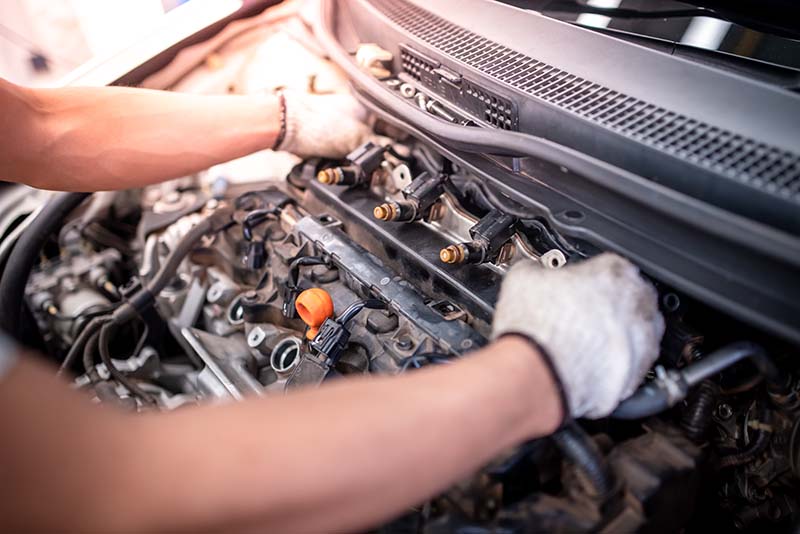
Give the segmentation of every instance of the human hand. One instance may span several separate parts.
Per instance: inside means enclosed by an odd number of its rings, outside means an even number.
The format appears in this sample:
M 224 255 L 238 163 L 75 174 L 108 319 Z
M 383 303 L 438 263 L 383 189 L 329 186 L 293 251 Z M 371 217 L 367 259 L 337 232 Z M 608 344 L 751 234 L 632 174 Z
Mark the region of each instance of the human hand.
M 342 158 L 362 143 L 372 132 L 365 123 L 367 112 L 350 94 L 339 93 L 316 95 L 287 89 L 284 94 L 286 108 L 286 134 L 277 149 L 290 152 L 300 157 L 317 156 L 331 158 Z
M 606 253 L 581 263 L 556 270 L 545 269 L 530 261 L 525 261 L 513 266 L 504 279 L 494 317 L 493 338 L 516 333 L 527 337 L 540 346 L 560 382 L 571 417 L 601 418 L 610 414 L 617 405 L 634 391 L 658 356 L 660 339 L 664 331 L 664 321 L 658 310 L 656 290 L 641 277 L 637 268 L 627 260 L 614 254 Z

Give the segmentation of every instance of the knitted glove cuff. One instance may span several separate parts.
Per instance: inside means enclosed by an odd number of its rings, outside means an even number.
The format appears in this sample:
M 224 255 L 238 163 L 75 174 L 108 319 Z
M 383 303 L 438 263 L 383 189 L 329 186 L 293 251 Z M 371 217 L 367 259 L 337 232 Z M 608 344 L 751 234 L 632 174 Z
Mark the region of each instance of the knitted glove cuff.
M 561 378 L 548 351 L 537 341 L 532 337 L 524 332 L 514 331 L 506 331 L 499 334 L 495 339 L 499 339 L 505 337 L 517 337 L 525 341 L 540 355 L 548 370 L 550 375 L 553 380 L 556 387 L 560 402 L 562 418 L 558 426 L 560 428 L 567 424 L 571 419 L 571 414 L 568 397 Z
M 279 93 L 280 105 L 280 131 L 273 149 L 281 151 L 296 152 L 298 148 L 299 134 L 302 122 L 300 117 L 301 107 L 299 101 L 292 95 L 282 91 Z

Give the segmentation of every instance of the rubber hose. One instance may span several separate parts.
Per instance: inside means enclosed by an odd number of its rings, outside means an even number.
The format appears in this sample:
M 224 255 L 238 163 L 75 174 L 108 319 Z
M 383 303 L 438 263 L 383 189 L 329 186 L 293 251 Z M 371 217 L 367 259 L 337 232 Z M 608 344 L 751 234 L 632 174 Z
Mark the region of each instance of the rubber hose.
M 95 333 L 99 331 L 103 324 L 109 320 L 108 317 L 94 317 L 86 325 L 72 344 L 65 358 L 61 364 L 57 373 L 60 376 L 64 371 L 70 367 L 77 357 L 84 349 L 89 341 Z
M 751 361 L 770 384 L 782 383 L 782 374 L 775 364 L 771 361 L 762 347 L 754 343 L 746 341 L 732 343 L 709 354 L 701 360 L 686 367 L 682 373 L 688 385 L 692 386 L 698 384 L 703 380 L 729 367 L 740 360 L 747 358 Z
M 750 342 L 743 341 L 730 344 L 711 353 L 703 359 L 686 367 L 680 373 L 683 388 L 694 387 L 706 379 L 746 358 L 752 361 L 767 382 L 770 393 L 781 394 L 786 392 L 788 383 L 777 367 L 770 359 L 762 347 Z M 643 385 L 630 397 L 624 400 L 610 416 L 617 419 L 639 419 L 651 416 L 666 410 L 679 399 L 675 399 L 671 402 L 666 389 L 659 387 L 656 382 Z
M 614 489 L 615 485 L 613 477 L 596 445 L 591 439 L 576 423 L 572 422 L 557 432 L 553 434 L 552 438 L 565 457 L 577 467 L 589 483 L 595 495 L 601 497 L 608 497 Z
M 712 382 L 705 380 L 698 387 L 691 402 L 681 420 L 681 424 L 689 438 L 693 441 L 698 443 L 703 442 L 710 425 L 716 401 L 716 389 Z
M 118 325 L 126 323 L 151 304 L 155 298 L 166 286 L 175 274 L 182 261 L 193 249 L 197 241 L 214 229 L 213 215 L 203 220 L 192 228 L 172 251 L 153 278 L 140 290 L 114 312 L 112 316 L 114 323 Z
M 609 417 L 619 419 L 630 420 L 641 419 L 664 411 L 670 407 L 669 399 L 666 392 L 652 384 L 648 384 L 641 387 L 630 397 L 622 402 Z
M 95 356 L 97 352 L 99 341 L 100 331 L 94 333 L 88 341 L 84 349 L 82 362 L 86 376 L 90 379 L 90 383 L 95 384 L 101 380 L 94 364 Z
M 99 338 L 99 351 L 101 359 L 112 378 L 127 389 L 131 394 L 137 396 L 144 402 L 150 404 L 157 404 L 156 400 L 152 398 L 149 394 L 137 386 L 134 381 L 130 379 L 117 369 L 112 360 L 109 352 L 110 338 L 113 332 L 117 328 L 114 324 L 109 322 L 103 325 L 100 331 Z
M 36 263 L 47 239 L 61 228 L 65 218 L 88 197 L 91 193 L 58 193 L 48 202 L 37 217 L 20 236 L 9 257 L 0 284 L 0 327 L 10 335 L 22 342 L 21 320 L 24 303 L 24 293 L 30 273 Z

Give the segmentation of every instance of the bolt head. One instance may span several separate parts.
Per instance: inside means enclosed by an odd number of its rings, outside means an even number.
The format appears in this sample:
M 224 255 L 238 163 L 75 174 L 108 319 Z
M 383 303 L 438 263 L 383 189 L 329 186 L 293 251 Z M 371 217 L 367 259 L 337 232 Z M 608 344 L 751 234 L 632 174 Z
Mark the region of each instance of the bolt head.
M 397 347 L 402 350 L 410 350 L 413 346 L 413 342 L 411 338 L 406 335 L 399 337 L 396 343 Z

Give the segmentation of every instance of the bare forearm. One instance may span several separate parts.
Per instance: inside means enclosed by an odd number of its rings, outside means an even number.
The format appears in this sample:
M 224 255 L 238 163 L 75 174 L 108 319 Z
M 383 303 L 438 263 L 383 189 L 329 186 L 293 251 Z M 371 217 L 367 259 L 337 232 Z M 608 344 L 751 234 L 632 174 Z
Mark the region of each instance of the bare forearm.
M 513 444 L 552 431 L 561 417 L 556 389 L 541 359 L 523 342 L 509 338 L 458 363 L 420 371 L 398 378 L 347 380 L 279 398 L 272 397 L 219 406 L 200 406 L 165 414 L 128 415 L 90 405 L 83 396 L 66 388 L 48 368 L 30 361 L 20 362 L 0 387 L 0 427 L 15 429 L 4 439 L 0 467 L 5 483 L 0 489 L 0 529 L 103 531 L 228 531 L 251 528 L 255 531 L 354 531 L 384 520 L 444 489 Z M 40 502 L 50 502 L 49 514 L 40 514 Z
M 24 102 L 17 106 L 21 111 L 16 124 L 24 123 L 25 141 L 3 150 L 7 153 L 2 163 L 3 179 L 21 181 L 45 189 L 86 190 L 123 189 L 189 174 L 273 145 L 279 129 L 279 110 L 277 97 L 270 95 L 235 96 L 203 96 L 115 87 L 101 88 L 69 88 L 45 90 L 18 89 L 16 93 Z
M 392 516 L 430 496 L 470 473 L 502 450 L 525 439 L 551 432 L 561 417 L 555 388 L 542 362 L 522 341 L 506 340 L 457 364 L 418 372 L 399 378 L 349 380 L 285 397 L 175 413 L 152 419 L 147 436 L 160 436 L 153 447 L 159 449 L 160 492 L 171 497 L 159 523 L 192 518 L 198 526 L 244 524 L 279 527 L 281 531 L 334 531 L 364 528 Z
M 126 531 L 136 511 L 130 495 L 124 490 L 139 481 L 125 466 L 135 445 L 135 428 L 142 418 L 91 405 L 85 396 L 67 388 L 63 381 L 56 378 L 54 369 L 40 363 L 35 355 L 24 355 L 0 384 L 0 425 L 4 430 L 0 445 L 0 532 L 41 531 L 83 532 Z M 47 503 L 47 513 L 42 513 L 42 503 Z

